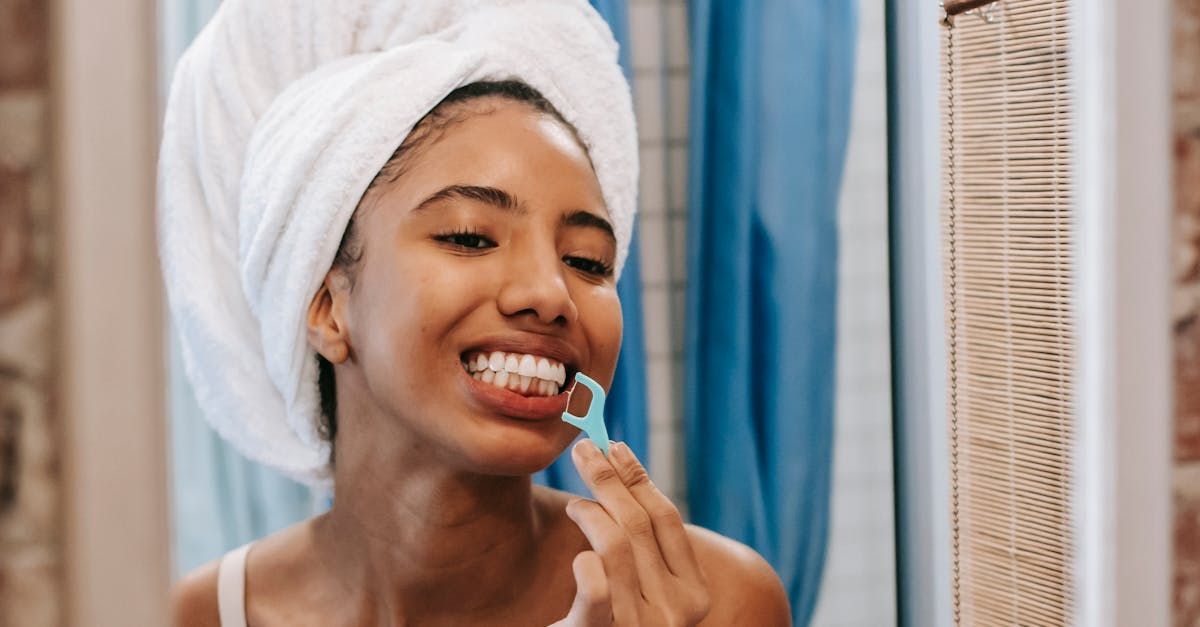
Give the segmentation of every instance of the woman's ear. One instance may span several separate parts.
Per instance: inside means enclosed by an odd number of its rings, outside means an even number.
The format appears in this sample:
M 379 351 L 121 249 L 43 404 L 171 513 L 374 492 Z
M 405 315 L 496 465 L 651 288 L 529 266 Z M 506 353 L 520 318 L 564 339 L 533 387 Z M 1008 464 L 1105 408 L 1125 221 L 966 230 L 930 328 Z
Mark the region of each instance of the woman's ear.
M 341 269 L 334 268 L 330 270 L 311 301 L 307 316 L 307 341 L 320 355 L 330 362 L 336 364 L 344 363 L 349 357 L 350 353 L 349 337 L 345 314 L 349 291 L 348 280 Z

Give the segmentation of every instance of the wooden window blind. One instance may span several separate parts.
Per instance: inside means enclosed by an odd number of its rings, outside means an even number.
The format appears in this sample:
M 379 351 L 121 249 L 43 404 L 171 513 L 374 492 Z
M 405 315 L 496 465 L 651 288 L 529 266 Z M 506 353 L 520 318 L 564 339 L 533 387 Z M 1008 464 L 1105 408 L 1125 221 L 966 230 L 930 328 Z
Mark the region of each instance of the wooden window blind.
M 1073 302 L 1072 96 L 1069 57 L 1070 0 L 1005 0 L 947 20 L 942 29 L 942 221 L 950 450 L 953 608 L 957 624 L 1063 625 L 1069 622 L 1072 606 L 1071 450 L 1075 429 L 1073 389 L 1075 344 Z

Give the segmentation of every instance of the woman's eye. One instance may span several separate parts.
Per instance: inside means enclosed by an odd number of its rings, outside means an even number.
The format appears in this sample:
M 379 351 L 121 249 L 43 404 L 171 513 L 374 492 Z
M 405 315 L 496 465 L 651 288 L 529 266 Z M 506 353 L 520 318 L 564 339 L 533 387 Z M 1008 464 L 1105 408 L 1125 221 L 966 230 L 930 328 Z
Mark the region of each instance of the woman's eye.
M 583 257 L 569 256 L 563 259 L 569 266 L 590 274 L 601 277 L 606 277 L 612 275 L 612 267 L 598 260 Z
M 483 235 L 478 233 L 464 232 L 452 233 L 435 236 L 436 240 L 450 244 L 461 249 L 480 250 L 491 248 L 496 246 L 495 242 Z

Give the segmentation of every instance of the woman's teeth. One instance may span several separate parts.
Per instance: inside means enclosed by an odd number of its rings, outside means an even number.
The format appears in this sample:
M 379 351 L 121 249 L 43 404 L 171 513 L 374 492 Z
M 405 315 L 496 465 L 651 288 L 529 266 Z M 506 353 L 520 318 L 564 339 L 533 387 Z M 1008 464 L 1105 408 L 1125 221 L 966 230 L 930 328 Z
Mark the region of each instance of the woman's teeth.
M 564 364 L 548 358 L 525 354 L 507 353 L 497 351 L 489 353 L 478 352 L 466 355 L 464 365 L 467 371 L 474 379 L 529 396 L 552 396 L 558 394 L 566 379 L 566 369 Z

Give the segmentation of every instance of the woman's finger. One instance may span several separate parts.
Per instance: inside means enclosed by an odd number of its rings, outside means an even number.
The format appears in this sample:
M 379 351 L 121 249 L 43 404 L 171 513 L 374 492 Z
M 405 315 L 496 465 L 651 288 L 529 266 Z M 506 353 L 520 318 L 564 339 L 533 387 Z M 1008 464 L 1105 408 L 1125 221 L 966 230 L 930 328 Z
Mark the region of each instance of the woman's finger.
M 628 537 L 633 550 L 639 581 L 650 597 L 662 589 L 664 579 L 670 575 L 663 558 L 650 516 L 630 491 L 619 472 L 591 441 L 585 439 L 577 443 L 572 451 L 572 458 L 580 474 L 596 499 L 613 520 L 617 523 Z
M 594 550 L 600 556 L 608 585 L 613 618 L 618 625 L 637 625 L 638 609 L 643 599 L 637 577 L 634 556 L 629 540 L 617 524 L 598 503 L 584 499 L 576 499 L 567 504 L 566 513 L 582 530 Z
M 576 585 L 576 594 L 571 608 L 565 618 L 555 623 L 550 627 L 608 627 L 612 624 L 613 618 L 609 585 L 605 573 L 602 561 L 599 555 L 592 551 L 583 551 L 573 559 L 572 568 Z
M 677 507 L 654 485 L 644 467 L 625 443 L 617 442 L 610 446 L 609 460 L 621 478 L 623 484 L 650 520 L 662 558 L 670 572 L 679 577 L 695 581 L 702 580 L 702 574 L 690 540 Z

